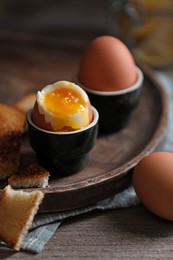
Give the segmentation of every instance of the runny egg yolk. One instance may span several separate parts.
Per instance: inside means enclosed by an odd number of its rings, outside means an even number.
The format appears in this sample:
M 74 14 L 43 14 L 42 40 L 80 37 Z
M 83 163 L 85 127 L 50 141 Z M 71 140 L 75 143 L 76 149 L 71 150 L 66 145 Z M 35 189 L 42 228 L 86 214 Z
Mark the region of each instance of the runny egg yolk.
M 68 82 L 64 81 L 60 81 L 52 85 L 47 86 L 41 91 L 37 93 L 37 99 L 38 111 L 35 106 L 33 115 L 34 121 L 36 124 L 44 129 L 56 131 L 69 131 L 76 130 L 82 128 L 86 126 L 90 123 L 91 118 L 90 113 L 91 115 L 91 108 L 90 103 L 88 97 L 84 91 L 78 86 L 73 83 Z
M 92 119 L 92 110 L 90 102 L 88 96 L 84 90 L 80 87 L 72 82 L 64 81 L 59 81 L 51 85 L 48 85 L 41 90 L 37 92 L 37 98 L 34 106 L 32 115 L 33 121 L 37 126 L 45 130 L 52 131 L 64 131 L 62 132 L 78 130 L 82 128 L 88 126 Z
M 43 102 L 47 110 L 48 111 L 53 115 L 57 117 L 65 118 L 69 116 L 71 116 L 79 112 L 80 113 L 84 112 L 86 108 L 86 103 L 80 94 L 76 91 L 72 89 L 64 88 L 59 88 L 49 92 L 45 93 Z

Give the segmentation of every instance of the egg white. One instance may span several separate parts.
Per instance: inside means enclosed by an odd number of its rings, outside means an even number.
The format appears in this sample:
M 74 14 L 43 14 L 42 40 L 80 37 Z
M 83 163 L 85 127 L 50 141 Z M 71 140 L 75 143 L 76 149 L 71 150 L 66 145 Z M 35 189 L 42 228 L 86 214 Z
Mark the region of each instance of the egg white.
M 64 128 L 62 127 L 70 127 L 74 129 L 79 129 L 84 127 L 88 125 L 89 123 L 89 99 L 86 93 L 82 88 L 75 84 L 71 82 L 67 81 L 59 81 L 51 85 L 48 85 L 42 89 L 43 90 L 37 92 L 37 99 L 39 114 L 44 115 L 45 121 L 46 123 L 50 123 L 50 124 L 55 131 L 59 131 L 60 130 Z M 56 116 L 52 113 L 46 109 L 46 107 L 44 103 L 44 95 L 58 88 L 66 88 L 75 90 L 83 99 L 85 103 L 85 109 L 82 111 L 78 111 L 72 115 L 70 115 L 65 118 L 62 116 Z

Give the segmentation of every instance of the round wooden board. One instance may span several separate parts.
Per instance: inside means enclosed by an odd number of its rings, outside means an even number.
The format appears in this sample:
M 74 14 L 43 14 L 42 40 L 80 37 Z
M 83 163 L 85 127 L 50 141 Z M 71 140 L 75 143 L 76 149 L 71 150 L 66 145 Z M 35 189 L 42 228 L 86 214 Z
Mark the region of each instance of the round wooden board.
M 131 175 L 133 168 L 141 158 L 155 150 L 162 140 L 166 130 L 168 109 L 167 106 L 167 97 L 163 88 L 155 78 L 152 71 L 142 66 L 144 74 L 144 80 L 141 98 L 138 106 L 134 111 L 129 125 L 120 132 L 105 136 L 99 136 L 95 146 L 90 154 L 88 163 L 85 169 L 73 175 L 59 179 L 57 171 L 57 178 L 50 178 L 49 187 L 42 189 L 46 195 L 40 208 L 40 212 L 47 212 L 64 211 L 90 205 L 119 192 L 129 186 L 131 181 Z M 8 45 L 4 45 L 1 49 L 2 58 L 0 62 L 1 75 L 0 80 L 0 86 L 1 102 L 10 104 L 17 100 L 26 94 L 38 89 L 47 84 L 52 83 L 60 79 L 72 79 L 73 74 L 76 69 L 80 54 L 66 51 L 49 50 L 31 46 L 14 46 L 10 49 Z M 36 160 L 35 154 L 30 147 L 27 136 L 24 136 L 22 141 L 21 158 L 22 165 L 25 165 Z
M 88 164 L 84 170 L 71 176 L 50 181 L 50 187 L 45 190 L 46 194 L 45 200 L 41 208 L 42 211 L 56 211 L 67 210 L 89 205 L 116 193 L 128 187 L 131 181 L 131 171 L 133 168 L 141 158 L 154 150 L 160 142 L 164 134 L 167 118 L 166 105 L 163 90 L 162 88 L 145 75 L 145 80 L 143 86 L 142 96 L 139 105 L 133 114 L 130 124 L 124 129 L 118 133 L 113 134 L 106 136 L 98 137 L 96 144 L 93 150 L 91 151 Z

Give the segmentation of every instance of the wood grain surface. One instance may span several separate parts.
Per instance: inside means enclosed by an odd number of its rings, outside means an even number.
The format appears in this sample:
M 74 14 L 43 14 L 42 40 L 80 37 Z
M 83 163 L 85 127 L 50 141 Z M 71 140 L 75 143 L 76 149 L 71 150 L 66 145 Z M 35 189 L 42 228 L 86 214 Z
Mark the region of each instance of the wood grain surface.
M 89 160 L 87 166 L 81 171 L 75 174 L 63 178 L 56 177 L 50 178 L 49 187 L 42 190 L 46 195 L 40 209 L 40 212 L 45 212 L 62 211 L 87 206 L 116 193 L 126 188 L 130 184 L 131 178 L 131 170 L 142 157 L 153 151 L 162 139 L 166 128 L 167 118 L 167 99 L 164 91 L 162 87 L 155 79 L 152 72 L 143 67 L 144 81 L 142 88 L 141 98 L 139 104 L 132 114 L 131 120 L 128 126 L 119 132 L 109 135 L 103 136 L 99 136 L 95 146 L 89 155 Z M 43 46 L 33 45 L 10 45 L 10 43 L 1 47 L 0 54 L 1 54 L 0 67 L 0 95 L 1 101 L 11 105 L 27 94 L 40 89 L 47 84 L 53 83 L 60 79 L 71 80 L 78 71 L 78 63 L 81 53 L 68 50 L 57 49 Z M 21 159 L 21 168 L 31 162 L 36 161 L 36 156 L 30 147 L 27 135 L 25 135 L 22 140 Z
M 103 212 L 95 212 L 66 220 L 63 223 L 46 246 L 43 252 L 37 255 L 25 252 L 20 252 L 16 253 L 4 247 L 0 247 L 0 259 L 9 259 L 24 260 L 32 259 L 36 260 L 47 259 L 64 259 L 69 260 L 88 259 L 106 260 L 104 259 L 129 260 L 137 260 L 141 259 L 150 260 L 172 259 L 173 229 L 172 222 L 162 220 L 154 216 L 141 206 L 136 207 Z

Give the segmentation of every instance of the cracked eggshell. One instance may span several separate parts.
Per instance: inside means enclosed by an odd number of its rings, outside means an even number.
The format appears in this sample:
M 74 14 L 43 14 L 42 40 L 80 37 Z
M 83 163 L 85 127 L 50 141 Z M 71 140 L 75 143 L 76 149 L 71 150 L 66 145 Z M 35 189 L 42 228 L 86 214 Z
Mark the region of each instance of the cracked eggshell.
M 88 125 L 92 120 L 92 111 L 90 102 L 88 97 L 85 91 L 77 85 L 71 82 L 65 81 L 59 81 L 47 86 L 37 93 L 37 98 L 33 109 L 32 118 L 33 122 L 39 127 L 45 130 L 52 131 L 71 131 L 82 128 Z M 45 95 L 52 93 L 55 96 L 57 92 L 55 91 L 60 91 L 63 93 L 58 94 L 60 97 L 57 101 L 53 96 L 53 100 L 51 96 L 52 106 L 49 98 L 49 103 L 46 103 Z M 70 93 L 71 96 L 69 96 L 69 91 Z

